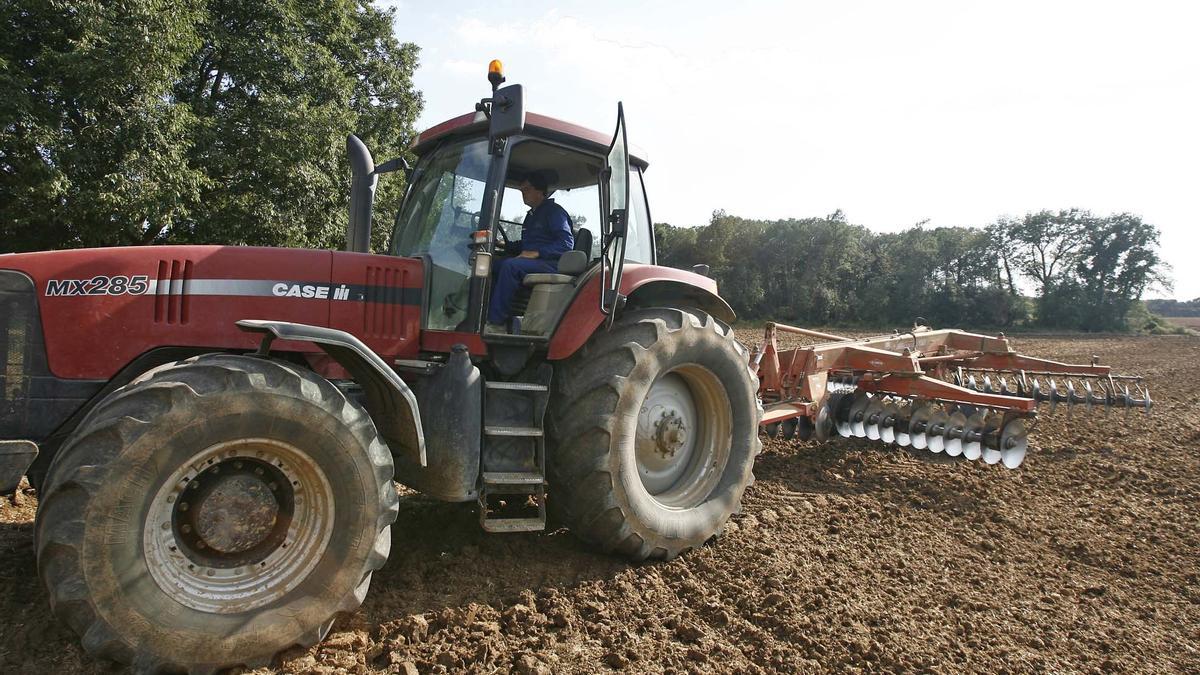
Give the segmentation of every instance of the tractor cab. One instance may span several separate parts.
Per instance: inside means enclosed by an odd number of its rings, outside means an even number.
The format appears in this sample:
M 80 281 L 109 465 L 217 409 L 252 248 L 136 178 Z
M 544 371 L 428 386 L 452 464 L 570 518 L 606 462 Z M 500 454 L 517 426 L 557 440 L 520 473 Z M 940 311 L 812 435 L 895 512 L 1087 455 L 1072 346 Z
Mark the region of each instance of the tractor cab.
M 600 274 L 606 291 L 600 297 L 601 311 L 610 312 L 623 300 L 617 291 L 625 262 L 655 264 L 653 232 L 641 175 L 648 163 L 627 150 L 622 107 L 618 107 L 617 133 L 612 137 L 549 117 L 524 112 L 521 85 L 497 87 L 504 78 L 493 61 L 493 95 L 477 104 L 475 112 L 456 117 L 419 134 L 412 147 L 418 159 L 410 174 L 408 193 L 395 219 L 389 253 L 396 256 L 423 258 L 426 270 L 422 330 L 477 334 L 484 329 L 487 301 L 493 285 L 492 269 L 501 258 L 515 254 L 512 243 L 521 240 L 528 209 L 517 186 L 534 173 L 549 178 L 548 198 L 567 211 L 575 247 L 560 258 L 551 273 L 529 274 L 515 300 L 505 337 L 545 341 L 584 282 Z

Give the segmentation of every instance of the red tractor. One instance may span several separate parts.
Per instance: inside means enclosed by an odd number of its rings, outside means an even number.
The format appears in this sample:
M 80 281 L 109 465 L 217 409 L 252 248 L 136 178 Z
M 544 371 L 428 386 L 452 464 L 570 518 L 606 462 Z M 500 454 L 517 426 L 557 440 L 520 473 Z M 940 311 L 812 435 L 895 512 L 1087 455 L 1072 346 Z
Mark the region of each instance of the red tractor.
M 495 533 L 544 529 L 547 503 L 579 538 L 632 559 L 672 558 L 721 531 L 750 481 L 762 410 L 748 354 L 728 328 L 735 315 L 705 274 L 659 267 L 642 175 L 648 163 L 627 145 L 621 108 L 614 137 L 524 111 L 522 90 L 491 69 L 492 94 L 468 113 L 423 132 L 414 143 L 415 167 L 397 159 L 377 167 L 357 137 L 347 139 L 354 173 L 347 251 L 169 245 L 0 255 L 0 348 L 6 356 L 0 398 L 0 483 L 10 492 L 26 474 L 41 496 L 35 531 L 38 567 L 55 613 L 79 633 L 88 652 L 151 672 L 265 665 L 281 650 L 322 640 L 337 613 L 355 610 L 388 555 L 398 501 L 393 479 L 443 501 L 478 501 L 482 527 Z M 507 332 L 484 331 L 492 263 L 520 233 L 524 205 L 514 186 L 535 169 L 554 174 L 557 202 L 569 212 L 576 243 L 554 273 L 529 275 Z M 410 183 L 385 256 L 368 252 L 376 176 L 406 170 Z

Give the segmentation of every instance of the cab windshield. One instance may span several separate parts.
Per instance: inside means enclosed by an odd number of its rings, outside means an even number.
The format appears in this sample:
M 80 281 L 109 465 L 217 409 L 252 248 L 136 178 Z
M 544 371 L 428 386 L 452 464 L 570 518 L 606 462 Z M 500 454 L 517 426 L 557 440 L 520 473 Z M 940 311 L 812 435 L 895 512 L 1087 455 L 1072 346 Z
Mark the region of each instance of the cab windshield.
M 430 256 L 431 266 L 428 282 L 430 294 L 426 309 L 426 327 L 435 330 L 453 330 L 466 319 L 470 276 L 469 247 L 471 233 L 478 228 L 488 169 L 491 161 L 486 140 L 476 140 L 468 142 L 449 143 L 431 153 L 417 168 L 411 191 L 397 219 L 390 253 L 400 256 Z

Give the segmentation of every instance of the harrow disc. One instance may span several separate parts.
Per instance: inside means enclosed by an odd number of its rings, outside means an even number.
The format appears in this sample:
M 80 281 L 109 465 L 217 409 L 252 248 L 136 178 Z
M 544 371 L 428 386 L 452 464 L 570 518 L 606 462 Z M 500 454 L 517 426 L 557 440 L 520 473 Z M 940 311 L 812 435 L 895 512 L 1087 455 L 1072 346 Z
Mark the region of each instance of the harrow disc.
M 872 397 L 865 393 L 860 393 L 855 396 L 854 400 L 849 409 L 848 417 L 849 429 L 851 433 L 854 437 L 863 438 L 868 436 L 864 422 L 867 409 L 872 404 Z
M 947 428 L 949 417 L 945 411 L 940 409 L 935 409 L 930 417 L 926 434 L 926 444 L 929 450 L 934 453 L 941 453 L 944 448 L 945 439 L 944 434 Z
M 863 422 L 866 438 L 873 440 L 881 440 L 881 434 L 882 428 L 881 424 L 885 407 L 882 397 L 875 396 L 871 398 L 869 403 L 864 412 L 864 418 Z
M 836 394 L 828 397 L 825 403 L 819 410 L 814 422 L 813 437 L 820 442 L 826 442 L 830 438 L 835 426 L 835 411 L 838 400 L 841 396 Z
M 900 407 L 894 403 L 890 401 L 884 404 L 880 425 L 880 440 L 885 443 L 890 444 L 895 442 L 897 437 L 896 428 L 900 413 Z
M 980 459 L 982 452 L 982 438 L 986 425 L 986 419 L 984 413 L 978 411 L 967 417 L 963 433 L 962 453 L 965 458 L 972 461 Z
M 854 437 L 849 419 L 850 409 L 856 399 L 852 396 L 848 394 L 841 396 L 833 409 L 833 418 L 836 422 L 836 428 L 840 436 L 847 438 Z
M 928 444 L 928 438 L 927 431 L 929 423 L 934 411 L 932 407 L 926 403 L 915 404 L 911 416 L 909 426 L 909 434 L 911 442 L 911 446 L 916 449 L 926 449 Z
M 795 418 L 791 418 L 781 422 L 781 435 L 784 440 L 791 440 L 795 437 L 798 424 Z
M 814 424 L 811 418 L 805 417 L 799 417 L 797 420 L 797 427 L 796 436 L 802 441 L 807 441 L 813 438 L 814 434 Z
M 1000 447 L 1001 461 L 1006 468 L 1013 469 L 1019 467 L 1025 458 L 1028 446 L 1028 428 L 1022 419 L 1011 419 L 1002 429 L 1000 435 Z
M 911 435 L 909 432 L 912 414 L 914 409 L 912 402 L 907 405 L 901 406 L 897 406 L 897 415 L 893 428 L 895 436 L 894 441 L 900 447 L 909 447 L 911 444 Z
M 780 423 L 772 423 L 764 426 L 764 431 L 768 438 L 772 439 L 776 438 L 779 432 L 780 427 Z
M 946 432 L 944 436 L 944 448 L 947 455 L 953 457 L 959 457 L 963 452 L 963 436 L 964 430 L 967 425 L 967 417 L 961 412 L 957 410 L 948 416 Z
M 985 463 L 990 465 L 1000 462 L 1002 455 L 999 448 L 999 435 L 1000 427 L 1003 426 L 1003 417 L 997 414 L 991 414 L 986 417 L 984 437 L 982 451 L 982 459 Z

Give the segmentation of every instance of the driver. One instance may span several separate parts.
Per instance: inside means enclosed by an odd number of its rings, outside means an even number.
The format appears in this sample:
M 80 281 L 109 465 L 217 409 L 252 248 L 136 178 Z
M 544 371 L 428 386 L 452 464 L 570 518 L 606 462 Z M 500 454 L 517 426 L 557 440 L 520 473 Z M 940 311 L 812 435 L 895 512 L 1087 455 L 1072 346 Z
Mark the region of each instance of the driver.
M 548 174 L 536 170 L 528 174 L 518 186 L 524 202 L 530 209 L 523 222 L 523 239 L 509 243 L 506 247 L 507 254 L 518 253 L 517 257 L 497 258 L 493 271 L 495 278 L 489 305 L 487 331 L 492 332 L 507 332 L 506 324 L 510 316 L 512 301 L 525 276 L 532 273 L 552 273 L 557 271 L 557 262 L 561 255 L 571 250 L 575 242 L 567 212 L 549 196 L 553 192 Z

